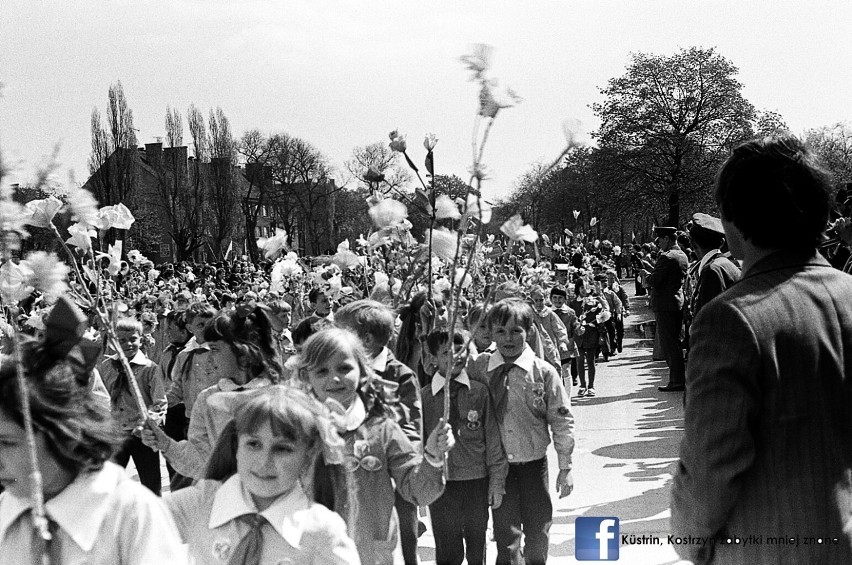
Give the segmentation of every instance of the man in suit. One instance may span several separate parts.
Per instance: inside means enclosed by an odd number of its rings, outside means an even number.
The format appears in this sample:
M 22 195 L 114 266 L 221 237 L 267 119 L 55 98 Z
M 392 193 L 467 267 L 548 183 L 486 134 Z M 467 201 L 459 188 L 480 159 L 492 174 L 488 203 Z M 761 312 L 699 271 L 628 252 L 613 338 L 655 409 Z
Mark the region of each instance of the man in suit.
M 668 384 L 657 388 L 661 391 L 666 392 L 684 391 L 685 365 L 680 340 L 680 332 L 682 324 L 682 310 L 684 302 L 683 286 L 688 264 L 687 256 L 677 244 L 676 234 L 677 230 L 673 227 L 656 227 L 657 243 L 660 252 L 653 270 L 646 276 L 651 292 L 651 307 L 655 314 L 656 330 L 660 337 L 660 343 L 669 371 Z
M 689 343 L 689 331 L 691 324 L 701 307 L 720 294 L 737 281 L 740 276 L 740 269 L 721 251 L 724 241 L 724 231 L 720 219 L 703 213 L 694 213 L 688 227 L 688 231 L 697 259 L 689 268 L 688 280 L 692 283 L 686 286 L 688 294 L 684 315 L 684 323 Z
M 735 149 L 717 176 L 716 198 L 720 206 L 724 231 L 732 254 L 743 261 L 742 279 L 724 293 L 701 307 L 692 327 L 692 347 L 687 375 L 685 427 L 672 494 L 672 534 L 684 542 L 674 546 L 680 555 L 698 564 L 852 564 L 852 276 L 832 268 L 816 251 L 831 208 L 829 180 L 810 152 L 795 137 L 753 139 Z

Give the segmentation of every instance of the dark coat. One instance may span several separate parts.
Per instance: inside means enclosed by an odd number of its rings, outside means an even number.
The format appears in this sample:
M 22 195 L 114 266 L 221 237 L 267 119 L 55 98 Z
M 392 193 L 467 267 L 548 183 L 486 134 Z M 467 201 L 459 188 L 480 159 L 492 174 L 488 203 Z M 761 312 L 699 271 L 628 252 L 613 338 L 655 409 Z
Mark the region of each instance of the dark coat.
M 779 252 L 764 258 L 746 272 L 738 283 L 702 307 L 692 326 L 693 343 L 686 378 L 685 428 L 672 493 L 671 532 L 678 537 L 730 537 L 763 536 L 761 544 L 687 544 L 675 546 L 680 555 L 699 564 L 852 564 L 852 417 L 852 276 L 834 269 L 817 253 Z M 798 537 L 799 544 L 769 544 L 767 536 Z M 804 542 L 806 536 L 824 539 L 822 544 Z M 837 542 L 825 543 L 825 538 L 837 538 Z
M 692 304 L 691 313 L 693 318 L 703 306 L 739 280 L 741 274 L 739 268 L 720 252 L 711 258 L 699 273 L 697 282 L 693 291 L 691 303 Z
M 651 303 L 653 311 L 681 311 L 684 302 L 683 285 L 688 265 L 688 258 L 677 245 L 673 245 L 669 250 L 660 253 L 653 270 L 646 278 L 651 290 Z

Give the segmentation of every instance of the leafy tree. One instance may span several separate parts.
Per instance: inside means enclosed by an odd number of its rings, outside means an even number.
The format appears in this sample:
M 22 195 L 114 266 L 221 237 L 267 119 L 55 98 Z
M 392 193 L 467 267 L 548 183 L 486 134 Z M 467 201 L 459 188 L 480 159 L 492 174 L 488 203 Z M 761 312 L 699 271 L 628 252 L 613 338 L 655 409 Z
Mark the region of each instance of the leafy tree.
M 616 157 L 610 160 L 611 178 L 625 184 L 638 196 L 662 201 L 667 210 L 667 224 L 681 224 L 681 210 L 697 194 L 711 191 L 713 176 L 719 164 L 732 147 L 751 136 L 756 110 L 741 94 L 742 86 L 736 79 L 738 68 L 714 50 L 693 47 L 669 56 L 634 53 L 625 75 L 612 79 L 601 91 L 605 101 L 590 106 L 602 122 L 599 130 L 593 134 L 601 149 Z
M 808 130 L 805 135 L 805 142 L 820 158 L 823 164 L 831 173 L 835 184 L 852 182 L 852 126 L 845 122 L 839 122 L 833 125 Z
M 755 136 L 766 137 L 764 136 L 779 135 L 789 133 L 790 130 L 782 115 L 776 112 L 768 110 L 762 110 L 757 112 L 754 127 Z

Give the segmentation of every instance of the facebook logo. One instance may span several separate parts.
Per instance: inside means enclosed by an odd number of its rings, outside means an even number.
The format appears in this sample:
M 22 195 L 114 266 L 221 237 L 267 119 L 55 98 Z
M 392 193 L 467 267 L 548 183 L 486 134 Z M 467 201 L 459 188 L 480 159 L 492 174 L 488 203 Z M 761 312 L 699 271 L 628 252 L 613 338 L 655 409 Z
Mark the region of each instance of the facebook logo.
M 576 517 L 575 522 L 575 558 L 580 561 L 614 561 L 619 559 L 619 519 L 615 517 Z

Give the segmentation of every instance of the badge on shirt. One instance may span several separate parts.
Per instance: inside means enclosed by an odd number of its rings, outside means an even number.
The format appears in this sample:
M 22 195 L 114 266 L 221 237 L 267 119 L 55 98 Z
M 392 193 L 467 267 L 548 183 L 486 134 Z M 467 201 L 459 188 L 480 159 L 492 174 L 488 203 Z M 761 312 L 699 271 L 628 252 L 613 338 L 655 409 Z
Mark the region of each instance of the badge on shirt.
M 360 459 L 369 453 L 370 449 L 368 441 L 362 439 L 354 441 L 353 451 L 356 458 Z
M 221 539 L 214 542 L 213 546 L 212 551 L 214 557 L 221 561 L 228 561 L 231 553 L 231 544 L 229 539 Z
M 467 416 L 467 428 L 472 431 L 476 431 L 481 427 L 480 416 L 479 412 L 475 410 L 469 410 Z
M 545 397 L 545 392 L 544 383 L 536 382 L 532 384 L 532 393 L 534 398 L 533 402 L 534 406 L 539 408 L 543 408 L 545 403 L 544 399 Z
M 371 472 L 380 471 L 383 467 L 382 461 L 378 458 L 372 455 L 368 455 L 361 459 L 360 464 L 361 468 L 367 471 Z

